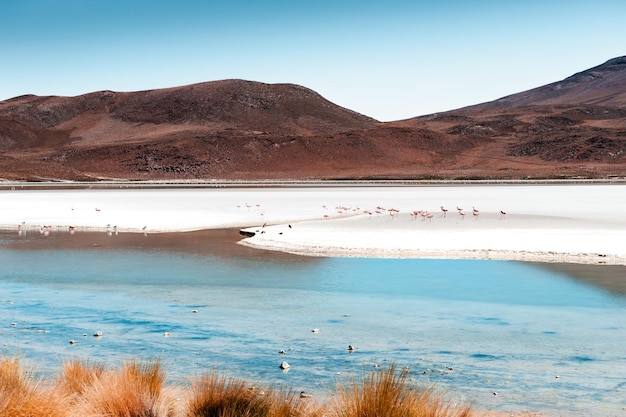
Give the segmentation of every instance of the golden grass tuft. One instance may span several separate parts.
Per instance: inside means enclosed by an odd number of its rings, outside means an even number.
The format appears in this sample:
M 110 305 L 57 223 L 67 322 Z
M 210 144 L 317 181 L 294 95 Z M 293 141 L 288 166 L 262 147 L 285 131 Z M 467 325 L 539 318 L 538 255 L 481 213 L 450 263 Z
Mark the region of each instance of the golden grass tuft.
M 17 359 L 0 358 L 0 416 L 21 417 L 65 417 L 65 408 L 63 398 L 55 391 L 47 388 L 40 384 L 40 382 L 26 376 L 26 371 L 22 368 Z
M 61 374 L 57 382 L 57 389 L 72 401 L 78 396 L 82 395 L 85 389 L 102 376 L 105 370 L 104 364 L 92 364 L 88 361 L 76 359 L 65 363 L 62 369 Z
M 316 417 L 322 415 L 321 408 L 314 403 L 301 399 L 295 392 L 277 391 L 270 388 L 261 389 L 250 386 L 245 380 L 229 377 L 214 372 L 201 377 L 193 383 L 191 396 L 188 403 L 187 417 Z
M 179 405 L 174 390 L 164 390 L 164 373 L 159 362 L 140 364 L 134 361 L 122 365 L 119 370 L 107 371 L 103 372 L 82 389 L 82 393 L 77 397 L 74 405 L 68 416 L 75 417 L 174 417 L 179 415 Z
M 470 406 L 454 407 L 446 403 L 442 394 L 437 393 L 433 387 L 424 387 L 418 388 L 410 386 L 407 381 L 408 371 L 397 372 L 396 366 L 392 365 L 386 370 L 374 370 L 360 382 L 355 380 L 349 385 L 342 383 L 338 385 L 335 398 L 329 416 L 336 417 L 469 417 L 473 415 Z
M 454 406 L 439 392 L 432 387 L 416 387 L 408 383 L 408 371 L 398 371 L 394 365 L 385 370 L 374 370 L 360 381 L 355 380 L 348 384 L 339 384 L 326 402 L 319 402 L 314 398 L 302 398 L 296 392 L 268 387 L 253 388 L 248 381 L 222 375 L 216 372 L 206 374 L 192 381 L 190 386 L 165 386 L 165 372 L 159 361 L 144 363 L 133 361 L 123 363 L 119 369 L 106 369 L 104 365 L 77 360 L 65 363 L 59 375 L 46 386 L 43 380 L 34 380 L 32 372 L 24 371 L 17 360 L 0 357 L 0 417 L 298 417 L 474 417 L 470 406 Z

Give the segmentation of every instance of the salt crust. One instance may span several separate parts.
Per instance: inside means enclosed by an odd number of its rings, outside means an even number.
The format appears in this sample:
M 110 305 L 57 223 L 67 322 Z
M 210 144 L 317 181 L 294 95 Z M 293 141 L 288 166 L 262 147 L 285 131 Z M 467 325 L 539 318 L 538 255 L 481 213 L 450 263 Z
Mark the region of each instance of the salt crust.
M 493 259 L 626 265 L 626 184 L 592 185 L 477 185 L 389 187 L 315 187 L 112 190 L 0 190 L 0 228 L 24 233 L 55 232 L 104 231 L 154 233 L 223 228 L 237 228 L 253 233 L 253 237 L 242 239 L 241 244 L 261 249 L 276 250 L 311 256 L 347 256 L 360 257 Z M 460 216 L 457 207 L 466 215 Z

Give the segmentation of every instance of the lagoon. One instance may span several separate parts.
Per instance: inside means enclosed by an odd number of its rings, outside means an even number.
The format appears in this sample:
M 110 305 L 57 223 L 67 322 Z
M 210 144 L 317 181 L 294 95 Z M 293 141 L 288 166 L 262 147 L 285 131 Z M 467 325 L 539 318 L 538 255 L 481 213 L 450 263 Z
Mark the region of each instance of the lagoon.
M 213 370 L 322 395 L 332 390 L 336 380 L 360 376 L 377 366 L 409 367 L 415 383 L 433 383 L 449 390 L 454 398 L 474 403 L 477 408 L 509 412 L 540 411 L 550 415 L 587 416 L 623 415 L 626 380 L 626 295 L 623 289 L 626 269 L 619 266 L 566 266 L 505 261 L 304 257 L 248 248 L 234 244 L 239 238 L 235 229 L 172 234 L 52 233 L 51 235 L 0 233 L 0 340 L 5 355 L 16 355 L 42 373 L 55 373 L 64 361 L 76 357 L 105 362 L 113 367 L 123 359 L 162 360 L 169 378 L 177 382 Z M 278 368 L 283 359 L 293 366 L 287 373 Z M 99 330 L 102 338 L 92 337 Z M 349 354 L 348 344 L 356 348 Z

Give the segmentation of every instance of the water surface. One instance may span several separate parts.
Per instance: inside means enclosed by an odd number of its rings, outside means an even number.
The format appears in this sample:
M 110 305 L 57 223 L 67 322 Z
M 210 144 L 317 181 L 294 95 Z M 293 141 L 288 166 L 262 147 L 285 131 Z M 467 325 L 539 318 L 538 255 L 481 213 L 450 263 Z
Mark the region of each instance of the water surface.
M 38 235 L 0 234 L 0 341 L 5 355 L 17 355 L 43 373 L 57 371 L 64 360 L 77 357 L 100 360 L 112 365 L 125 358 L 162 359 L 169 377 L 178 381 L 216 368 L 234 375 L 321 394 L 330 391 L 337 380 L 361 376 L 376 366 L 396 365 L 410 368 L 410 377 L 419 383 L 435 383 L 450 390 L 455 398 L 474 402 L 478 408 L 508 411 L 548 411 L 555 415 L 594 416 L 624 415 L 626 382 L 626 298 L 623 291 L 624 267 L 596 268 L 495 261 L 459 260 L 409 260 L 342 258 L 310 258 L 256 250 L 236 245 L 237 231 L 227 230 L 170 235 L 147 235 L 92 233 Z M 278 366 L 285 359 L 293 366 L 283 373 Z M 92 337 L 99 330 L 103 338 Z

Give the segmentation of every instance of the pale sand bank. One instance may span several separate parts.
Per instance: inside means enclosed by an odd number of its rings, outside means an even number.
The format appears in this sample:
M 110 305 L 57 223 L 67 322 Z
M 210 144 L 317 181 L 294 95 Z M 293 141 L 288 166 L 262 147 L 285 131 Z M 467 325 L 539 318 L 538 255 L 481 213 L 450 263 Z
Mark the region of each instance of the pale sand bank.
M 254 236 L 239 242 L 247 246 L 315 256 L 413 257 L 498 259 L 589 263 L 626 264 L 626 185 L 480 185 L 405 187 L 309 187 L 229 189 L 63 190 L 0 191 L 0 228 L 37 234 L 44 225 L 52 233 L 75 230 L 158 233 L 223 228 L 241 228 L 258 233 Z M 415 211 L 431 213 L 428 217 L 411 215 Z M 456 206 L 463 208 L 464 218 L 457 213 Z M 479 210 L 479 216 L 472 216 L 472 206 Z M 449 210 L 444 218 L 440 205 Z

